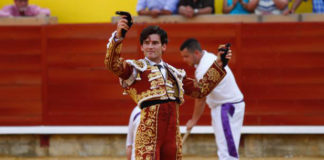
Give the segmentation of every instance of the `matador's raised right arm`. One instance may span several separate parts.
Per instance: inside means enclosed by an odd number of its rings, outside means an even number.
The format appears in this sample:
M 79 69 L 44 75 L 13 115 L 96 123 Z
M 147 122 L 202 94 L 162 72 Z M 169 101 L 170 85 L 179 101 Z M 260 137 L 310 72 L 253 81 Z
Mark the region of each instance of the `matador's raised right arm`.
M 109 40 L 109 42 L 107 45 L 107 51 L 104 62 L 107 69 L 113 72 L 114 74 L 123 79 L 125 79 L 129 78 L 132 73 L 132 67 L 125 62 L 121 56 L 120 51 L 121 53 L 122 44 L 122 40 L 119 39 L 118 41 L 116 38 L 116 32 L 114 32 Z

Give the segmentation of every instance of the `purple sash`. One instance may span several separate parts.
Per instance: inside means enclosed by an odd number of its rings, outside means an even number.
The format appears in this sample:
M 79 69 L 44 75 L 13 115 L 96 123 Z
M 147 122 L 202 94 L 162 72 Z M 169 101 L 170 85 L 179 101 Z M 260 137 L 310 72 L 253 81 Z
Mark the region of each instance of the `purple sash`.
M 225 136 L 227 144 L 228 150 L 230 156 L 238 158 L 238 154 L 236 149 L 233 137 L 230 126 L 229 118 L 228 114 L 232 117 L 235 111 L 235 109 L 233 105 L 233 103 L 224 103 L 226 104 L 222 104 L 221 112 L 221 116 L 223 129 Z

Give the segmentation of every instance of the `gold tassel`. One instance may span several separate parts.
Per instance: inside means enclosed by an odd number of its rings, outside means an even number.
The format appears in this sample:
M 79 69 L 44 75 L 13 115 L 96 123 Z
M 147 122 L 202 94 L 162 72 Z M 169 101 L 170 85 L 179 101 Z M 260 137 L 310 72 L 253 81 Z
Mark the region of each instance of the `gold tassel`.
M 136 79 L 137 80 L 141 80 L 140 74 L 138 72 Z
M 122 94 L 125 95 L 127 95 L 127 91 L 124 89 Z

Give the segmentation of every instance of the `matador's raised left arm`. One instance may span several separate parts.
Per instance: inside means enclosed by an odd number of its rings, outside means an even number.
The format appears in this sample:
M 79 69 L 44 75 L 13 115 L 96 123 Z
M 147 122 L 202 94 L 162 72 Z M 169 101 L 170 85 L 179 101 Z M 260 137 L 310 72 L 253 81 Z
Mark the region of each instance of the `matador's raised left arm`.
M 207 71 L 203 77 L 200 81 L 198 81 L 195 79 L 189 78 L 187 77 L 183 79 L 183 85 L 184 93 L 194 98 L 202 98 L 208 95 L 217 85 L 221 80 L 225 77 L 226 73 L 225 69 L 224 69 L 218 65 L 216 61 L 210 66 L 210 67 Z

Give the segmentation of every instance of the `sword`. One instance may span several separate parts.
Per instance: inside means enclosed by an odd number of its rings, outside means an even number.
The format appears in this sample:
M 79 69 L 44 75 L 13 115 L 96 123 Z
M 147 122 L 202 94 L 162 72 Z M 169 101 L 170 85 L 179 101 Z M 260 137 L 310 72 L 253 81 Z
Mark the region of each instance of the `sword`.
M 187 130 L 182 139 L 182 144 L 184 144 L 184 143 L 190 134 L 191 130 Z

